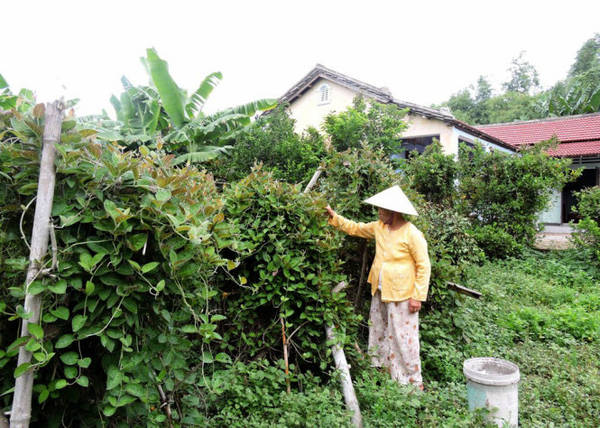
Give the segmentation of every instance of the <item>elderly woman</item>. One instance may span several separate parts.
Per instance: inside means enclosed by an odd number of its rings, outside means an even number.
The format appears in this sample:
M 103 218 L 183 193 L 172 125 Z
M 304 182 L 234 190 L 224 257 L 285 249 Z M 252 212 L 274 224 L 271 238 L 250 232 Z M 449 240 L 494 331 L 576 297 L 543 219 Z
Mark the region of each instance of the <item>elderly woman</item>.
M 358 223 L 347 219 L 337 214 L 328 205 L 327 210 L 330 224 L 348 234 L 368 239 L 375 239 L 376 253 L 368 278 L 371 288 L 372 299 L 370 308 L 369 349 L 373 366 L 387 368 L 393 379 L 402 384 L 413 384 L 423 390 L 420 356 L 418 313 L 427 296 L 431 268 L 425 239 L 422 233 L 412 224 L 404 218 L 403 214 L 417 215 L 417 212 L 399 186 L 394 186 L 364 201 L 379 208 L 379 221 L 367 223 Z

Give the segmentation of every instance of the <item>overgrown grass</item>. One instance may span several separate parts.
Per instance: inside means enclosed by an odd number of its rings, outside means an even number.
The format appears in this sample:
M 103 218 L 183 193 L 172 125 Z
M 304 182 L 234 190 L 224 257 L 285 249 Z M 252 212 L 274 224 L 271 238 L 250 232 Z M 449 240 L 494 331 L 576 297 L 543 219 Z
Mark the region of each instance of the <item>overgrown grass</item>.
M 464 285 L 482 291 L 483 297 L 479 300 L 464 298 L 455 313 L 431 313 L 423 317 L 421 328 L 424 373 L 427 391 L 423 394 L 410 387 L 403 387 L 390 380 L 387 374 L 368 368 L 368 363 L 352 357 L 355 353 L 349 348 L 347 353 L 353 361 L 353 376 L 362 411 L 365 427 L 484 427 L 483 413 L 470 413 L 468 409 L 462 363 L 469 357 L 492 356 L 507 359 L 517 364 L 521 370 L 520 397 L 520 426 L 543 426 L 586 427 L 600 425 L 600 285 L 600 274 L 571 252 L 545 253 L 529 251 L 519 259 L 489 262 L 481 266 L 472 265 L 466 271 Z M 238 373 L 226 375 L 226 387 L 216 388 L 217 394 L 207 398 L 209 425 L 252 426 L 349 426 L 349 415 L 345 412 L 339 386 L 335 379 L 324 385 L 319 384 L 318 378 L 302 376 L 290 396 L 286 394 L 280 368 L 252 365 L 235 369 Z
M 579 260 L 574 252 L 558 252 L 544 253 L 529 251 L 521 258 L 471 267 L 467 273 L 467 285 L 484 293 L 480 301 L 469 299 L 461 309 L 465 322 L 465 344 L 462 357 L 491 356 L 505 358 L 517 364 L 521 372 L 520 395 L 520 422 L 522 426 L 597 426 L 600 422 L 600 311 L 600 275 L 584 261 Z

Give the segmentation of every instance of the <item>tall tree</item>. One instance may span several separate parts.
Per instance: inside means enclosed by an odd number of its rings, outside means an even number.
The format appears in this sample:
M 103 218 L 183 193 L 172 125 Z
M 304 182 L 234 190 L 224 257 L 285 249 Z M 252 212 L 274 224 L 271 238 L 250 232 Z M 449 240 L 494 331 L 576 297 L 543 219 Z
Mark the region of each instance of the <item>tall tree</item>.
M 528 93 L 532 90 L 538 88 L 540 85 L 538 72 L 531 63 L 524 59 L 525 52 L 521 51 L 518 57 L 514 58 L 511 62 L 511 66 L 507 69 L 511 73 L 511 77 L 509 81 L 503 83 L 503 87 L 507 92 L 511 91 L 513 92 Z
M 600 67 L 600 33 L 596 33 L 594 36 L 586 41 L 577 53 L 576 58 L 570 69 L 568 76 L 571 78 L 580 75 L 589 71 Z

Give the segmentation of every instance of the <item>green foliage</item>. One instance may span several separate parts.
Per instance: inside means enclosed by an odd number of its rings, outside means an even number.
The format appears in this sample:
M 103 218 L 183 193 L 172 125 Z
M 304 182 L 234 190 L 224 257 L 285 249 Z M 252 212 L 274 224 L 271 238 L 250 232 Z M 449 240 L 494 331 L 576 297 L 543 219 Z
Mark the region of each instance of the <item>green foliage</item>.
M 342 113 L 329 115 L 324 121 L 323 128 L 329 137 L 332 145 L 337 151 L 343 151 L 349 148 L 357 149 L 365 145 L 376 150 L 382 149 L 387 156 L 399 153 L 400 149 L 400 136 L 407 126 L 404 120 L 407 110 L 402 110 L 392 104 L 368 103 L 360 97 L 356 97 L 352 106 Z
M 512 59 L 511 64 L 508 70 L 511 74 L 511 79 L 503 84 L 503 88 L 508 92 L 516 92 L 525 94 L 530 93 L 531 90 L 538 88 L 540 84 L 538 73 L 534 66 L 523 58 L 524 54 L 523 50 L 518 57 Z
M 459 207 L 462 212 L 473 217 L 474 224 L 478 226 L 491 226 L 507 234 L 489 229 L 479 229 L 482 246 L 487 242 L 493 245 L 499 244 L 498 240 L 509 235 L 519 244 L 531 244 L 536 233 L 537 214 L 543 210 L 549 201 L 553 189 L 562 188 L 565 183 L 575 178 L 578 172 L 569 168 L 570 160 L 553 158 L 544 152 L 553 142 L 548 142 L 522 150 L 517 156 L 495 151 L 487 152 L 480 144 L 473 148 L 463 147 L 458 164 L 459 193 L 460 197 Z M 503 248 L 514 248 L 514 243 L 510 240 L 502 244 Z M 489 251 L 494 248 L 483 248 Z
M 446 313 L 447 320 L 452 321 L 452 309 L 458 301 L 457 293 L 448 289 L 446 283 L 460 281 L 462 277 L 464 267 L 469 263 L 476 263 L 481 261 L 486 257 L 470 232 L 470 222 L 460 213 L 451 207 L 440 206 L 430 203 L 423 203 L 419 209 L 420 215 L 413 221 L 425 235 L 428 245 L 428 249 L 432 267 L 430 287 L 426 310 L 438 310 Z
M 451 383 L 442 385 L 436 382 L 427 383 L 427 393 L 416 392 L 412 386 L 401 386 L 390 378 L 387 373 L 383 373 L 370 369 L 362 372 L 356 381 L 356 388 L 365 427 L 392 427 L 396 426 L 411 427 L 443 426 L 452 427 L 478 427 L 487 426 L 483 418 L 484 413 L 480 411 L 473 413 L 467 411 L 466 390 L 463 384 L 457 383 Z
M 574 211 L 582 218 L 574 226 L 576 232 L 573 236 L 573 240 L 579 249 L 587 254 L 590 259 L 600 266 L 600 185 L 580 191 L 576 195 L 578 202 L 577 206 Z
M 350 417 L 344 406 L 341 394 L 335 385 L 324 387 L 319 385 L 318 379 L 313 378 L 310 374 L 302 374 L 294 375 L 292 380 L 301 390 L 294 388 L 290 395 L 285 392 L 285 378 L 282 374 L 282 362 L 277 366 L 262 360 L 246 364 L 237 363 L 227 370 L 217 371 L 210 380 L 206 393 L 199 404 L 207 418 L 202 426 L 211 427 L 230 426 L 235 427 L 271 427 L 350 426 Z
M 210 73 L 190 96 L 175 83 L 168 70 L 168 63 L 160 58 L 154 49 L 147 49 L 147 57 L 142 59 L 151 80 L 151 86 L 135 86 L 124 77 L 121 79 L 125 90 L 119 98 L 111 97 L 111 102 L 116 111 L 118 122 L 111 121 L 106 115 L 86 118 L 80 121 L 86 126 L 98 130 L 98 138 L 107 141 L 118 141 L 131 148 L 153 141 L 160 135 L 165 144 L 165 150 L 177 155 L 173 164 L 204 162 L 215 158 L 226 151 L 228 143 L 242 130 L 251 123 L 252 116 L 259 111 L 265 111 L 275 107 L 276 99 L 262 99 L 205 116 L 202 110 L 209 96 L 222 78 L 221 72 Z
M 558 116 L 592 113 L 600 111 L 600 66 L 597 68 L 571 78 L 564 83 L 556 86 L 552 89 L 547 97 L 546 106 L 548 114 Z
M 483 124 L 507 122 L 518 120 L 527 120 L 543 118 L 547 115 L 547 107 L 544 103 L 544 93 L 534 94 L 512 91 L 508 91 L 492 96 L 487 81 L 480 78 L 475 94 L 472 87 L 464 89 L 453 95 L 440 106 L 447 106 L 456 118 L 470 124 Z
M 332 295 L 331 289 L 343 278 L 336 252 L 339 247 L 339 240 L 328 225 L 324 214 L 325 200 L 316 196 L 302 193 L 299 187 L 273 180 L 271 174 L 255 170 L 250 175 L 225 189 L 224 196 L 226 203 L 225 214 L 236 229 L 238 259 L 229 266 L 230 271 L 223 275 L 221 289 L 224 295 L 224 314 L 228 317 L 223 334 L 225 351 L 245 360 L 260 355 L 274 361 L 282 357 L 282 327 L 280 321 L 284 321 L 288 339 L 291 340 L 290 359 L 298 364 L 306 364 L 323 369 L 327 366 L 328 348 L 324 346 L 325 326 L 333 322 L 343 327 L 357 320 L 342 293 Z
M 500 225 L 493 223 L 494 224 L 473 225 L 470 234 L 477 243 L 478 246 L 483 249 L 487 257 L 492 259 L 501 258 L 505 258 L 518 255 L 523 249 L 523 245 L 517 241 L 517 239 L 508 232 Z
M 595 69 L 600 68 L 600 33 L 596 33 L 593 37 L 587 40 L 582 46 L 576 54 L 576 58 L 569 71 L 569 77 L 574 77 L 585 73 Z
M 425 197 L 425 199 L 433 203 L 451 206 L 456 198 L 456 187 L 457 169 L 458 167 L 453 155 L 448 155 L 443 152 L 441 144 L 437 141 L 427 147 L 421 156 L 413 156 L 407 163 L 405 170 L 406 175 L 410 178 L 411 187 Z
M 3 313 L 0 360 L 4 391 L 12 375 L 17 350 L 22 345 L 35 354 L 32 367 L 36 370 L 35 391 L 39 402 L 50 400 L 59 413 L 45 413 L 44 420 L 64 419 L 82 422 L 88 418 L 97 419 L 99 414 L 115 420 L 126 418 L 137 424 L 162 425 L 165 413 L 149 411 L 162 403 L 157 384 L 179 405 L 174 417 L 178 420 L 192 410 L 180 397 L 195 390 L 203 365 L 228 363 L 228 355 L 210 352 L 222 337 L 216 332 L 220 318 L 213 315 L 212 302 L 218 294 L 209 281 L 215 270 L 228 263 L 218 252 L 231 244 L 231 231 L 221 212 L 222 201 L 210 176 L 193 168 L 173 168 L 171 156 L 142 147 L 137 151 L 124 151 L 115 144 L 100 145 L 89 140 L 90 130 L 73 128 L 64 133 L 58 146 L 57 181 L 52 215 L 56 222 L 59 266 L 54 277 L 41 277 L 31 285 L 43 299 L 42 325 L 30 329 L 32 339 L 17 340 L 18 320 L 30 316 L 22 310 L 24 270 L 26 252 L 15 235 L 22 207 L 14 203 L 2 204 L 2 236 L 11 250 L 10 259 L 3 257 L 0 269 L 4 285 L 1 303 Z M 0 162 L 5 197 L 28 202 L 37 186 L 38 153 L 27 146 L 38 140 L 35 134 L 29 137 L 16 117 L 9 132 L 20 137 L 3 141 Z M 32 133 L 42 126 L 41 119 L 23 119 Z M 31 227 L 31 211 L 25 218 L 26 231 Z M 50 258 L 41 261 L 44 267 L 49 266 Z M 25 369 L 20 365 L 15 374 Z
M 283 107 L 279 107 L 271 113 L 257 120 L 246 132 L 239 134 L 232 149 L 228 151 L 228 156 L 220 157 L 207 166 L 218 177 L 228 181 L 233 181 L 241 179 L 249 174 L 254 164 L 261 163 L 264 170 L 270 170 L 275 178 L 292 183 L 300 183 L 307 184 L 313 174 L 326 154 L 323 138 L 313 128 L 301 136 L 294 132 L 294 120 L 290 117 Z

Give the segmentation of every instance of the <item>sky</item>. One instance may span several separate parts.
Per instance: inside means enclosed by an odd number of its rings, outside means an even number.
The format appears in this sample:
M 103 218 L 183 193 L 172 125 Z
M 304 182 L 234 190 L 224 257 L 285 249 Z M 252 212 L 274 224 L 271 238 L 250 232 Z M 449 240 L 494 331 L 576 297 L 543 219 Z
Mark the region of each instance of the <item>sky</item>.
M 223 81 L 210 97 L 205 109 L 215 111 L 261 98 L 276 98 L 282 95 L 318 63 L 376 86 L 389 88 L 396 98 L 424 105 L 440 103 L 485 75 L 499 91 L 502 82 L 508 80 L 510 61 L 524 51 L 526 59 L 537 68 L 543 88 L 564 78 L 582 44 L 600 30 L 600 1 L 509 0 L 497 1 L 383 1 L 377 0 L 229 1 L 131 0 L 43 1 L 21 0 L 4 2 L 2 9 L 3 42 L 0 46 L 0 72 L 15 93 L 21 88 L 33 89 L 39 102 L 48 102 L 63 96 L 67 99 L 81 98 L 76 110 L 79 115 L 100 113 L 103 109 L 115 116 L 108 99 L 122 91 L 120 79 L 124 74 L 135 84 L 148 84 L 148 77 L 139 59 L 148 47 L 154 47 L 162 58 L 168 61 L 171 74 L 180 87 L 192 92 L 209 72 L 223 72 Z

